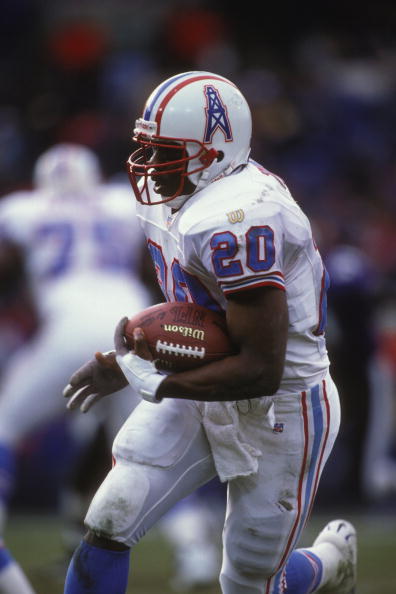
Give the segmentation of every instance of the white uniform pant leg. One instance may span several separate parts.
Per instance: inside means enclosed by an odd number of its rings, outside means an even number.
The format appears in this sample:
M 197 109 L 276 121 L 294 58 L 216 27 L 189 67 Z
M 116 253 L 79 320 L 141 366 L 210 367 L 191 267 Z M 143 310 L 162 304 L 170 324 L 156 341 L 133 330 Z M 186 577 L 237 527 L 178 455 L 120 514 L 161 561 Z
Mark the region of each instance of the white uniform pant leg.
M 19 444 L 25 437 L 48 423 L 65 417 L 69 423 L 78 415 L 83 418 L 76 423 L 81 429 L 81 439 L 85 440 L 83 433 L 85 426 L 87 434 L 94 418 L 97 423 L 105 421 L 107 430 L 113 439 L 116 432 L 138 401 L 131 389 L 102 402 L 95 406 L 88 419 L 78 411 L 71 413 L 66 410 L 67 401 L 62 395 L 63 390 L 73 372 L 93 356 L 96 351 L 108 349 L 112 344 L 112 339 L 106 340 L 107 334 L 111 334 L 110 330 L 84 328 L 84 337 L 79 336 L 75 338 L 70 336 L 70 319 L 59 325 L 47 324 L 36 337 L 24 347 L 11 359 L 0 387 L 0 443 L 5 443 L 11 447 Z
M 75 348 L 76 356 L 73 352 L 73 347 L 68 345 L 67 349 L 61 347 L 60 336 L 56 329 L 45 327 L 33 341 L 28 343 L 12 358 L 6 371 L 1 385 L 0 404 L 0 441 L 10 446 L 16 445 L 31 432 L 64 415 L 66 411 L 66 402 L 62 395 L 62 391 L 70 376 L 84 361 L 80 356 L 80 351 Z
M 201 423 L 201 416 L 194 401 L 165 399 L 159 404 L 154 404 L 143 401 L 137 406 L 123 426 L 114 441 L 113 450 L 115 464 L 93 498 L 86 517 L 86 525 L 97 534 L 132 546 L 177 502 L 214 477 L 216 473 L 210 448 Z
M 237 478 L 229 483 L 227 511 L 223 536 L 224 548 L 220 582 L 223 594 L 267 594 L 278 591 L 282 570 L 290 554 L 296 545 L 310 512 L 322 470 L 333 446 L 339 428 L 340 416 L 338 393 L 329 375 L 322 384 L 302 393 L 274 398 L 275 424 L 270 425 L 257 417 L 250 422 L 263 423 L 259 448 L 264 453 L 259 460 L 259 472 L 251 477 Z

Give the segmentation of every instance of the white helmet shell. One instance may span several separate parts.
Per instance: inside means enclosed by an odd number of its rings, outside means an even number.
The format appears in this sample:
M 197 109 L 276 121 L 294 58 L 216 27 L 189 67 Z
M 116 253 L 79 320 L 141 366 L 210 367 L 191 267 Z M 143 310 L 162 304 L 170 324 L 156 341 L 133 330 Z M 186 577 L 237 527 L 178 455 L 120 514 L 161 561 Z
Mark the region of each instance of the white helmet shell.
M 101 179 L 101 171 L 98 159 L 94 152 L 85 146 L 65 143 L 55 145 L 43 153 L 36 162 L 33 173 L 33 181 L 36 188 L 42 190 L 63 194 L 67 193 L 84 191 L 93 187 L 99 183 Z
M 209 151 L 213 150 L 222 153 L 222 158 L 212 160 L 203 168 L 202 154 L 198 158 L 189 160 L 187 171 L 189 179 L 199 189 L 220 176 L 225 175 L 240 165 L 246 163 L 249 158 L 252 129 L 251 113 L 247 101 L 235 84 L 224 77 L 210 72 L 194 71 L 176 75 L 164 81 L 152 92 L 147 101 L 141 118 L 137 119 L 134 131 L 134 137 L 174 139 L 176 141 L 184 141 L 189 156 L 197 154 L 197 142 Z

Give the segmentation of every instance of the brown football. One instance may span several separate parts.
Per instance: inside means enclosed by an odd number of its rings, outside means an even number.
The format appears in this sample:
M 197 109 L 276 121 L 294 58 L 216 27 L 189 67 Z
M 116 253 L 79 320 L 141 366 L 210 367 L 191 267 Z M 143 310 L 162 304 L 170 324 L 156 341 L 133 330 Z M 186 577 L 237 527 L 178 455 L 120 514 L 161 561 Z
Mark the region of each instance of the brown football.
M 214 361 L 221 359 L 235 352 L 227 331 L 225 315 L 195 304 L 186 302 L 167 302 L 151 306 L 129 319 L 125 326 L 124 332 L 128 345 L 133 349 L 133 328 L 140 327 L 144 331 L 149 347 L 158 369 L 172 372 L 193 369 Z

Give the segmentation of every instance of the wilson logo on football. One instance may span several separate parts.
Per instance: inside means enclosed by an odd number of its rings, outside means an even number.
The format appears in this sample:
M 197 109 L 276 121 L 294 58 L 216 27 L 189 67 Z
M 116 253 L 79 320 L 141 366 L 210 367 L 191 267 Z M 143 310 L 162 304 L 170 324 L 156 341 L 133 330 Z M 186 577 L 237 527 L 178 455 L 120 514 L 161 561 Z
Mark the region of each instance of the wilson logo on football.
M 180 326 L 176 325 L 164 324 L 163 327 L 165 331 L 174 333 L 175 332 L 182 334 L 185 337 L 191 337 L 198 340 L 204 341 L 205 337 L 205 331 L 197 329 L 190 328 L 192 327 Z

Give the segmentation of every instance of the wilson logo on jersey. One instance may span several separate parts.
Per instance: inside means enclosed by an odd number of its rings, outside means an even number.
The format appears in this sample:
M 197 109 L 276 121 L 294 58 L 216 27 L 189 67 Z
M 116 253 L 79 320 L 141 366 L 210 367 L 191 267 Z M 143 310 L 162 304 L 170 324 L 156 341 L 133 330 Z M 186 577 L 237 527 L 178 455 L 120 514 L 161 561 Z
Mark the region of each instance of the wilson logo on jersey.
M 205 337 L 205 331 L 197 329 L 193 329 L 190 327 L 176 325 L 164 324 L 163 327 L 165 331 L 172 332 L 177 332 L 181 333 L 185 337 L 192 337 L 195 339 L 203 341 Z
M 233 211 L 226 213 L 226 215 L 228 219 L 231 224 L 234 224 L 238 222 L 242 222 L 244 219 L 245 215 L 243 209 L 238 209 Z
M 205 91 L 206 101 L 207 105 L 205 109 L 206 115 L 206 127 L 203 142 L 206 143 L 211 143 L 213 135 L 218 128 L 223 132 L 226 142 L 232 141 L 233 139 L 231 127 L 226 108 L 222 101 L 218 91 L 216 88 L 210 85 L 205 85 Z

